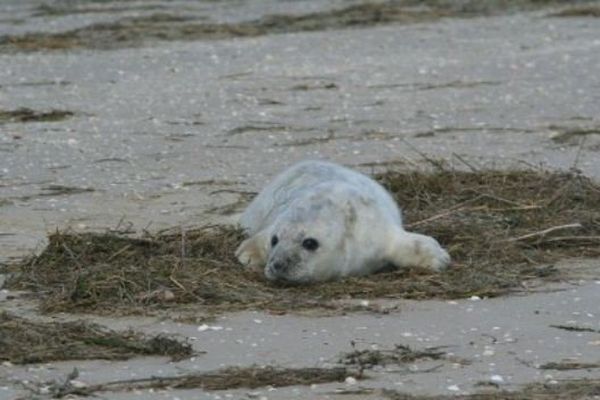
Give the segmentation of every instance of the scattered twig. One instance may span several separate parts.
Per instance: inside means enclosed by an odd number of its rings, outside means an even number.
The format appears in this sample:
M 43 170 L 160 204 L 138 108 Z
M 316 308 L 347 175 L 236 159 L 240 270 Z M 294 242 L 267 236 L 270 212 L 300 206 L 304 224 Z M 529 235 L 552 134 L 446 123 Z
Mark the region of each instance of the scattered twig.
M 475 173 L 479 172 L 479 169 L 475 167 L 465 159 L 463 157 L 456 153 L 453 153 L 453 156 L 456 158 L 470 169 L 471 171 Z
M 570 229 L 582 228 L 582 225 L 579 223 L 571 223 L 573 224 L 568 224 L 556 226 L 539 231 L 508 239 L 503 241 L 510 242 L 521 241 L 533 238 L 543 237 L 550 233 L 561 230 Z
M 576 332 L 583 332 L 600 333 L 600 330 L 592 329 L 594 328 L 583 327 L 571 325 L 550 325 L 550 327 L 554 328 L 559 329 Z
M 181 229 L 181 264 L 183 265 L 185 261 L 186 253 L 186 232 L 184 227 L 182 224 Z
M 570 370 L 587 369 L 591 369 L 600 368 L 600 363 L 591 363 L 571 361 L 564 361 L 560 362 L 551 362 L 541 365 L 538 369 L 549 370 Z
M 467 209 L 471 211 L 476 211 L 488 208 L 485 206 L 480 206 L 468 208 L 466 205 L 475 202 L 483 196 L 476 196 L 478 197 L 463 202 L 456 205 L 447 209 L 440 213 L 422 220 L 411 223 L 404 225 L 408 228 L 412 228 L 443 218 L 463 210 Z
M 168 387 L 185 389 L 200 388 L 207 390 L 218 390 L 242 388 L 256 388 L 264 386 L 279 386 L 304 385 L 314 383 L 341 382 L 348 376 L 353 376 L 357 379 L 365 379 L 365 376 L 357 376 L 356 372 L 348 368 L 343 367 L 331 368 L 308 368 L 288 369 L 269 366 L 265 367 L 252 366 L 245 368 L 232 367 L 212 372 L 160 377 L 156 376 L 145 378 L 122 380 L 86 386 L 75 387 L 71 384 L 53 395 L 58 398 L 62 398 L 71 395 L 89 396 L 97 392 L 111 391 L 115 392 L 129 390 L 163 389 Z
M 257 195 L 257 191 L 250 191 L 234 189 L 220 189 L 209 192 L 209 195 L 213 195 L 217 194 L 226 193 L 239 194 L 245 196 L 252 196 Z
M 78 267 L 80 269 L 82 268 L 81 264 L 79 261 L 79 260 L 72 250 L 64 243 L 62 243 L 62 246 L 69 255 L 69 256 Z
M 504 208 L 491 208 L 487 211 L 496 212 L 519 211 L 535 210 L 539 210 L 543 207 L 539 205 L 529 205 L 527 206 L 520 206 Z
M 572 241 L 600 241 L 600 236 L 558 236 L 560 237 L 555 237 L 541 240 L 540 243 L 547 243 L 565 241 L 563 242 Z
M 188 292 L 184 285 L 183 285 L 179 282 L 172 276 L 169 276 L 170 281 L 174 283 L 177 286 L 183 291 L 186 292 Z
M 430 217 L 410 224 L 406 224 L 407 229 L 408 228 L 412 228 L 446 217 L 460 211 L 464 210 L 466 207 L 462 206 L 464 207 L 452 208 L 451 208 L 443 212 Z
M 416 373 L 429 373 L 434 372 L 442 368 L 443 368 L 444 364 L 438 364 L 429 368 L 421 369 L 417 371 L 413 372 Z
M 571 184 L 567 183 L 562 185 L 555 191 L 555 192 L 545 203 L 545 207 L 549 207 L 549 206 L 553 205 L 553 203 L 562 197 L 569 188 Z
M 425 160 L 431 164 L 433 166 L 440 171 L 445 171 L 446 169 L 443 161 L 437 160 L 430 157 L 404 138 L 400 138 L 400 140 Z
M 572 172 L 573 171 L 577 171 L 577 166 L 579 162 L 582 150 L 585 143 L 587 139 L 587 136 L 583 135 L 581 138 L 578 148 L 573 164 L 571 167 Z
M 487 198 L 501 202 L 519 207 L 523 206 L 523 204 L 507 199 L 501 197 L 487 193 L 480 193 L 476 192 L 480 195 L 479 198 Z
M 519 203 L 493 195 L 485 193 L 478 193 L 478 196 L 455 205 L 455 206 L 449 208 L 440 213 L 430 217 L 410 224 L 406 224 L 406 227 L 411 228 L 431 222 L 448 216 L 460 211 L 467 209 L 466 205 L 473 203 L 483 198 L 488 198 L 513 205 L 516 207 L 500 209 L 490 209 L 485 206 L 481 206 L 468 208 L 469 211 L 487 210 L 492 211 L 511 211 L 535 209 L 542 208 L 538 205 L 523 205 Z
M 125 222 L 125 216 L 122 216 L 119 220 L 117 224 L 114 228 L 109 228 L 108 231 L 113 233 L 120 234 L 128 234 L 135 233 L 135 230 L 133 228 L 133 223 L 130 221 Z
M 127 244 L 119 250 L 111 255 L 107 260 L 107 262 L 109 262 L 130 248 L 131 248 L 131 244 Z

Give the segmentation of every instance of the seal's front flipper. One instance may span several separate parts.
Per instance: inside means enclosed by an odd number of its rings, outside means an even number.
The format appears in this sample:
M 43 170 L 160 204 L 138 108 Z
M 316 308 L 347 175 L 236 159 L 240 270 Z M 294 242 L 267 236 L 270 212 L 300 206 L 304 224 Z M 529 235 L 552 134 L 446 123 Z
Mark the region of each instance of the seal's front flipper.
M 438 272 L 446 269 L 450 262 L 450 257 L 447 253 L 434 238 L 420 234 L 407 232 L 399 229 L 393 232 L 391 242 L 386 255 L 386 259 L 398 267 L 421 267 L 430 269 Z
M 260 270 L 264 268 L 266 264 L 268 256 L 268 236 L 265 231 L 262 231 L 243 241 L 237 249 L 235 254 L 237 258 L 244 266 L 248 268 Z

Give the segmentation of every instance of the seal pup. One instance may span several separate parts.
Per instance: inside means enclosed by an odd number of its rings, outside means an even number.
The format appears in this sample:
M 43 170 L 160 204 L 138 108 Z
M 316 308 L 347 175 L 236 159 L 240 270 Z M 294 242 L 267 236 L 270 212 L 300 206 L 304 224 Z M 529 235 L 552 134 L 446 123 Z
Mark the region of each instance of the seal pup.
M 434 238 L 420 234 L 407 232 L 403 228 L 400 210 L 390 194 L 379 184 L 367 176 L 334 163 L 319 161 L 304 161 L 290 167 L 277 176 L 254 198 L 240 218 L 240 224 L 249 237 L 237 248 L 236 255 L 241 263 L 251 268 L 263 268 L 266 279 L 300 283 L 332 280 L 353 275 L 366 275 L 377 271 L 391 264 L 397 267 L 422 267 L 437 271 L 445 269 L 450 261 L 449 255 Z

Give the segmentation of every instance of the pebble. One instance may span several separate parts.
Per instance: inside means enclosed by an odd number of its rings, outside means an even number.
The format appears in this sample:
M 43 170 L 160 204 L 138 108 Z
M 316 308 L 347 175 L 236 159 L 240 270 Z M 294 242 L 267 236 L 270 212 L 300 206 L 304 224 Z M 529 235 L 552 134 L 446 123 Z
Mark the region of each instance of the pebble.
M 201 324 L 203 325 L 198 326 L 197 330 L 201 332 L 209 330 L 216 331 L 224 330 L 222 326 L 210 326 L 206 324 Z
M 70 380 L 69 382 L 73 387 L 78 388 L 84 388 L 88 386 L 86 383 L 78 380 Z

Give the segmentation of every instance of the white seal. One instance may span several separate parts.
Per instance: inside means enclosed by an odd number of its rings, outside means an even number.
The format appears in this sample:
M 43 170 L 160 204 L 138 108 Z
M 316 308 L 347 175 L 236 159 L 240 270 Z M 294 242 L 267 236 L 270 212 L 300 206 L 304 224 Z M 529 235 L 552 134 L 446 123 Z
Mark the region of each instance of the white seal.
M 433 237 L 407 232 L 403 229 L 400 210 L 390 194 L 379 184 L 365 175 L 332 163 L 317 161 L 304 161 L 293 166 L 281 173 L 258 194 L 241 216 L 240 224 L 249 236 L 237 249 L 236 256 L 241 263 L 252 268 L 263 268 L 267 279 L 294 282 L 310 282 L 331 280 L 353 275 L 366 275 L 377 271 L 391 264 L 397 267 L 423 267 L 438 271 L 445 269 L 451 260 L 448 254 Z

